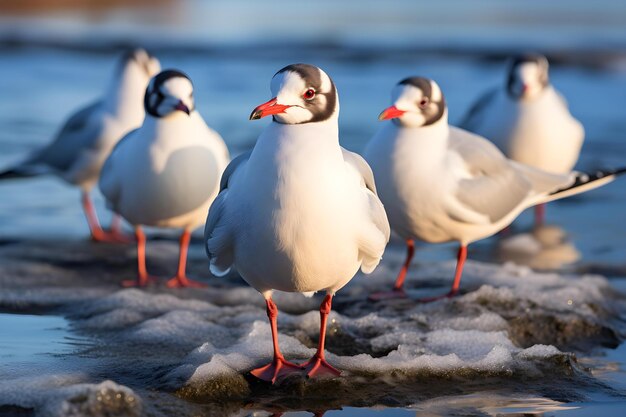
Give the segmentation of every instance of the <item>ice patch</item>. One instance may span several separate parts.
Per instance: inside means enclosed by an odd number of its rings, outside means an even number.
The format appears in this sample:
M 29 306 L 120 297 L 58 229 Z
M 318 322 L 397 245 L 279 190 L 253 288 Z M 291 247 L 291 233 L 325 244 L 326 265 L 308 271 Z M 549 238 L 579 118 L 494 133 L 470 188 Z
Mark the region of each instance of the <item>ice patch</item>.
M 131 389 L 110 381 L 104 381 L 98 384 L 91 384 L 79 382 L 85 378 L 80 375 L 59 375 L 55 376 L 23 378 L 0 382 L 0 404 L 16 406 L 27 409 L 34 409 L 38 417 L 133 417 L 141 415 L 142 407 L 141 400 Z
M 412 297 L 428 292 L 445 292 L 454 272 L 454 262 L 415 265 L 405 281 L 411 298 L 373 302 L 366 297 L 372 292 L 390 288 L 403 257 L 393 251 L 370 277 L 359 275 L 335 297 L 328 323 L 326 359 L 344 372 L 337 380 L 311 381 L 297 375 L 278 382 L 288 391 L 310 389 L 326 396 L 335 391 L 350 396 L 394 395 L 395 389 L 429 389 L 452 378 L 472 384 L 481 381 L 514 386 L 517 381 L 565 378 L 582 383 L 589 377 L 569 352 L 618 342 L 624 325 L 619 319 L 626 309 L 624 301 L 601 276 L 543 273 L 511 264 L 500 266 L 468 261 L 460 297 L 428 304 L 417 303 Z M 272 355 L 271 334 L 262 296 L 233 275 L 210 282 L 208 289 L 172 290 L 160 286 L 145 290 L 127 289 L 99 281 L 101 277 L 77 274 L 69 277 L 61 267 L 45 278 L 27 264 L 9 270 L 28 271 L 19 281 L 0 273 L 0 283 L 4 285 L 0 303 L 6 306 L 44 306 L 62 309 L 75 333 L 94 342 L 77 348 L 76 356 L 85 358 L 77 368 L 91 375 L 77 377 L 52 388 L 96 390 L 92 375 L 150 389 L 179 393 L 181 397 L 198 401 L 244 401 L 264 393 L 264 386 L 247 373 L 252 369 L 270 362 Z M 308 299 L 301 295 L 276 292 L 274 299 L 279 308 L 278 325 L 281 350 L 288 360 L 303 363 L 314 354 L 318 339 L 321 295 Z M 49 407 L 26 399 L 11 403 L 26 407 Z M 53 372 L 39 376 L 42 384 L 59 375 Z M 9 404 L 6 393 L 0 392 L 0 404 Z M 84 268 L 93 268 L 90 262 L 84 262 Z M 197 266 L 191 258 L 190 269 Z M 10 388 L 12 379 L 3 386 Z M 116 285 L 119 278 L 111 275 Z

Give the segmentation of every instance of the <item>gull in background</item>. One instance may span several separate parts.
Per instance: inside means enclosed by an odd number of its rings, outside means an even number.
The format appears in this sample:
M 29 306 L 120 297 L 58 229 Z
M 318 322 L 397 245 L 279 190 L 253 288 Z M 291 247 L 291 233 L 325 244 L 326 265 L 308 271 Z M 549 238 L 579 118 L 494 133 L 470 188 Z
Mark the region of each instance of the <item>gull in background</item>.
M 166 283 L 168 287 L 203 286 L 203 284 L 188 279 L 186 275 L 186 263 L 191 231 L 204 222 L 210 205 L 218 193 L 220 177 L 229 160 L 228 151 L 220 135 L 210 129 L 195 108 L 192 84 L 188 76 L 178 70 L 165 70 L 152 79 L 145 94 L 145 105 L 146 117 L 142 126 L 126 135 L 117 145 L 104 165 L 99 182 L 100 189 L 107 201 L 108 206 L 135 227 L 138 251 L 138 275 L 136 280 L 123 281 L 123 286 L 145 286 L 155 279 L 147 273 L 145 258 L 146 239 L 141 225 L 183 229 L 180 241 L 180 251 L 177 275 Z
M 254 109 L 250 118 L 257 119 L 271 115 L 274 119 L 261 134 L 253 150 L 233 160 L 222 177 L 221 190 L 210 210 L 205 229 L 205 239 L 211 270 L 216 275 L 225 275 L 233 266 L 244 279 L 264 296 L 271 326 L 274 354 L 271 364 L 250 371 L 256 377 L 273 383 L 281 376 L 304 368 L 309 377 L 340 374 L 326 361 L 324 353 L 326 326 L 333 295 L 351 280 L 359 268 L 365 273 L 372 272 L 379 262 L 389 237 L 390 230 L 383 206 L 377 196 L 372 172 L 366 162 L 358 155 L 344 149 L 339 145 L 338 124 L 339 103 L 335 85 L 327 74 L 315 66 L 304 64 L 292 64 L 277 72 L 271 80 L 272 99 Z M 325 291 L 326 295 L 320 307 L 320 334 L 317 353 L 301 367 L 286 361 L 279 348 L 277 325 L 278 310 L 272 299 L 273 290 L 311 294 L 317 291 Z
M 373 171 L 381 199 L 387 212 L 392 229 L 407 242 L 407 256 L 391 293 L 375 293 L 372 298 L 377 299 L 404 295 L 403 285 L 414 251 L 414 240 L 419 239 L 431 243 L 458 242 L 460 246 L 457 257 L 457 265 L 452 288 L 444 297 L 453 296 L 458 293 L 468 244 L 495 234 L 507 226 L 526 208 L 586 191 L 608 183 L 626 170 L 600 171 L 592 175 L 580 173 L 553 174 L 507 159 L 489 140 L 448 124 L 448 112 L 444 96 L 439 86 L 432 80 L 419 77 L 410 77 L 397 84 L 392 93 L 392 106 L 382 112 L 378 119 L 388 120 L 369 142 L 364 154 Z M 421 299 L 432 301 L 443 297 Z
M 584 129 L 581 123 L 570 114 L 567 103 L 560 93 L 553 87 L 549 80 L 549 66 L 547 58 L 541 55 L 523 55 L 515 58 L 509 68 L 506 84 L 485 93 L 473 104 L 461 123 L 460 127 L 489 139 L 510 159 L 555 174 L 567 174 L 571 172 L 578 160 L 584 138 Z M 535 208 L 535 225 L 543 224 L 545 212 L 545 204 L 537 204 Z
M 142 49 L 137 49 L 124 55 L 119 64 L 103 98 L 77 111 L 64 124 L 50 144 L 35 152 L 18 165 L 0 173 L 0 180 L 27 177 L 51 173 L 58 176 L 70 184 L 80 187 L 82 206 L 86 216 L 92 237 L 95 241 L 112 242 L 129 242 L 128 238 L 122 234 L 119 216 L 114 215 L 110 233 L 101 228 L 90 194 L 98 180 L 102 166 L 117 142 L 129 131 L 140 126 L 144 118 L 143 97 L 150 78 L 160 71 L 160 62 Z

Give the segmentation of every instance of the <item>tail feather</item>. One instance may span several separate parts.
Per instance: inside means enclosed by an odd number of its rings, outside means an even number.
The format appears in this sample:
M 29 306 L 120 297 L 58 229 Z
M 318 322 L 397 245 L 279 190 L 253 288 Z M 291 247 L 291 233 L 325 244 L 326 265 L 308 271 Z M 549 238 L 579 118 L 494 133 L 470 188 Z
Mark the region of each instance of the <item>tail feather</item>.
M 45 164 L 40 162 L 33 159 L 29 159 L 19 164 L 0 172 L 0 180 L 4 180 L 26 178 L 42 175 L 48 174 L 52 172 L 51 168 Z
M 17 168 L 13 168 L 0 172 L 0 180 L 16 179 L 21 178 L 26 178 L 31 177 L 36 175 L 40 175 L 37 173 L 33 173 Z
M 548 202 L 564 198 L 591 190 L 600 187 L 609 183 L 619 176 L 626 173 L 626 167 L 621 167 L 623 168 L 608 170 L 601 170 L 591 173 L 577 172 L 573 183 L 566 187 L 552 192 L 543 199 L 542 203 Z

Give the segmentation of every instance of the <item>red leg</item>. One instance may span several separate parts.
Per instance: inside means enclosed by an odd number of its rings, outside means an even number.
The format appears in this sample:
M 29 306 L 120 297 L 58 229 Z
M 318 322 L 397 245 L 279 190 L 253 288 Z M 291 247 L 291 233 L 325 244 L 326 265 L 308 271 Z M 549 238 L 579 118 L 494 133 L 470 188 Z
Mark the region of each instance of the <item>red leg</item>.
M 385 299 L 398 298 L 402 298 L 407 297 L 403 287 L 407 272 L 410 266 L 411 261 L 414 255 L 414 251 L 415 247 L 413 239 L 406 239 L 407 248 L 407 252 L 405 261 L 397 277 L 392 291 L 388 292 L 379 292 L 372 294 L 369 298 L 372 300 L 377 301 Z
M 106 241 L 106 234 L 101 227 L 92 201 L 90 196 L 88 192 L 82 192 L 81 197 L 81 201 L 82 205 L 89 227 L 91 234 L 93 240 L 98 241 Z
M 110 233 L 103 230 L 99 222 L 96 211 L 90 196 L 88 192 L 83 192 L 81 198 L 83 209 L 85 213 L 90 230 L 92 239 L 97 242 L 118 243 L 129 243 L 133 241 L 121 233 L 120 226 L 121 228 L 119 215 L 115 214 L 113 222 L 113 229 Z
M 184 231 L 180 239 L 180 247 L 178 269 L 176 276 L 166 282 L 167 287 L 173 288 L 184 287 L 193 287 L 197 288 L 206 287 L 206 284 L 191 280 L 186 275 L 186 267 L 189 243 L 190 243 L 191 234 L 189 230 L 184 230 Z
M 332 298 L 332 294 L 327 294 L 320 306 L 320 334 L 317 352 L 315 354 L 311 359 L 302 365 L 307 370 L 307 377 L 314 377 L 322 375 L 339 376 L 341 372 L 329 364 L 325 359 L 324 349 L 325 347 L 326 325 L 328 316 L 331 310 Z
M 262 380 L 270 382 L 273 384 L 279 377 L 302 370 L 301 366 L 286 361 L 280 350 L 278 340 L 277 320 L 278 310 L 271 297 L 266 299 L 267 313 L 271 327 L 274 354 L 272 362 L 262 367 L 250 371 L 251 374 Z
M 135 240 L 130 236 L 126 235 L 123 231 L 122 226 L 122 219 L 120 215 L 114 212 L 111 222 L 111 227 L 109 232 L 109 236 L 117 242 L 122 243 L 131 243 Z
M 545 220 L 545 211 L 546 207 L 545 203 L 537 205 L 534 207 L 535 215 L 535 227 L 539 227 L 543 225 Z
M 464 265 L 467 257 L 467 246 L 461 245 L 459 248 L 457 256 L 457 263 L 456 267 L 454 280 L 450 291 L 446 294 L 442 296 L 432 297 L 423 298 L 417 301 L 424 302 L 429 302 L 436 301 L 441 299 L 454 297 L 458 294 Z
M 138 274 L 136 280 L 125 280 L 120 284 L 125 287 L 144 287 L 153 282 L 157 279 L 149 275 L 146 266 L 146 249 L 145 251 L 146 243 L 146 237 L 139 225 L 135 229 L 137 244 L 137 258 Z

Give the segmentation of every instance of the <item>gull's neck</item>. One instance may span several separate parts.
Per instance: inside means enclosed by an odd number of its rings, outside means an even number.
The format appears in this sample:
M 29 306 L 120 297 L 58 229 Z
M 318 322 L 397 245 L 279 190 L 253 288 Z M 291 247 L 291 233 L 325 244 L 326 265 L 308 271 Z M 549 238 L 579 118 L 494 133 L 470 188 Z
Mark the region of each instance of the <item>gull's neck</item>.
M 136 68 L 127 68 L 115 75 L 110 84 L 104 105 L 106 111 L 117 118 L 132 121 L 136 124 L 140 124 L 144 116 L 143 101 L 147 84 L 147 77 L 143 76 Z

